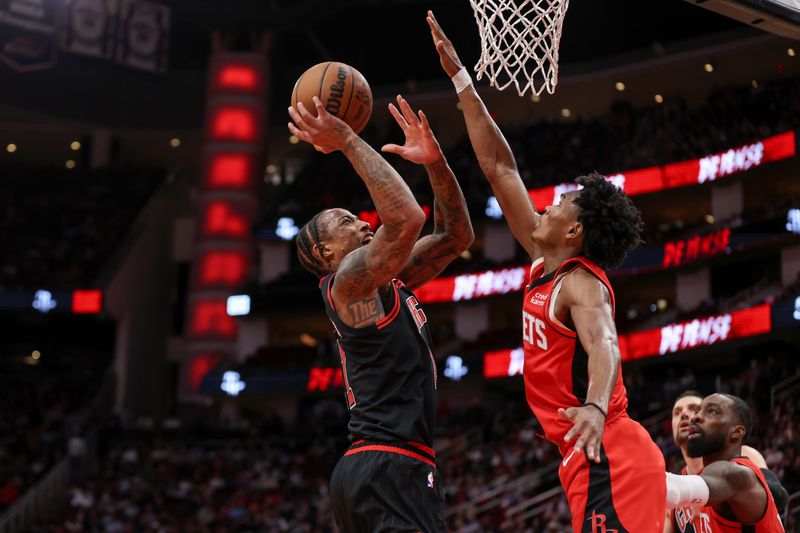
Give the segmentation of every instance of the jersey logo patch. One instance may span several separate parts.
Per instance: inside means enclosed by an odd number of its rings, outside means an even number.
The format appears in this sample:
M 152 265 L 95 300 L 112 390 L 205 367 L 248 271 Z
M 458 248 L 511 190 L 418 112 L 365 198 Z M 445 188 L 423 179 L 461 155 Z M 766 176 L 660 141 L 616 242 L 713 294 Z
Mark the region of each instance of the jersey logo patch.
M 434 486 L 434 477 L 432 472 L 429 472 L 427 478 L 427 484 L 428 488 L 433 488 Z
M 591 533 L 618 533 L 617 529 L 606 528 L 605 524 L 607 519 L 605 515 L 593 511 L 589 519 L 588 519 L 591 523 Z

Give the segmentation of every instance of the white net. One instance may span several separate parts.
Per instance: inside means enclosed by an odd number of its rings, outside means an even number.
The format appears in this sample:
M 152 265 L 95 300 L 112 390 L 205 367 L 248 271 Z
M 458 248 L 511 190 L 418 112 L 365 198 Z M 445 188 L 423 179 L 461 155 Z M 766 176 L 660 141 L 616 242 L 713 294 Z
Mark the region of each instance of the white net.
M 479 80 L 485 74 L 493 86 L 502 91 L 513 83 L 521 97 L 529 90 L 538 96 L 545 90 L 553 94 L 558 80 L 559 46 L 565 14 L 570 0 L 470 0 L 481 37 L 481 57 L 475 68 Z

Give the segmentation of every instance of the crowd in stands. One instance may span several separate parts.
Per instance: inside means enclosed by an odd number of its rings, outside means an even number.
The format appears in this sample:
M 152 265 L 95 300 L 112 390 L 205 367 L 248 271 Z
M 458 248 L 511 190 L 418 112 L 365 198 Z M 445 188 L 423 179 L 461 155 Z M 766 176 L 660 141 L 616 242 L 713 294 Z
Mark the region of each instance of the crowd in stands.
M 334 532 L 327 485 L 331 470 L 346 447 L 346 410 L 340 398 L 327 397 L 302 404 L 296 424 L 288 426 L 274 414 L 227 417 L 226 429 L 121 429 L 114 423 L 104 430 L 98 461 L 90 463 L 85 481 L 73 484 L 63 510 L 49 524 L 40 524 L 32 530 L 41 533 L 77 532 L 178 531 L 219 532 L 225 531 L 306 532 Z M 519 391 L 513 393 L 492 391 L 492 406 L 455 407 L 441 400 L 436 444 L 445 498 L 448 530 L 463 532 L 569 532 L 569 512 L 556 476 L 558 453 L 555 446 L 537 436 L 538 430 Z M 747 399 L 755 414 L 755 430 L 749 444 L 759 449 L 791 494 L 800 488 L 800 457 L 798 451 L 800 416 L 791 390 L 771 403 L 771 386 L 800 370 L 791 353 L 778 350 L 777 355 L 763 356 L 701 372 L 689 365 L 671 365 L 665 378 L 663 365 L 625 367 L 631 414 L 644 422 L 665 454 L 668 469 L 679 469 L 680 455 L 672 440 L 668 414 L 675 397 L 687 389 L 730 392 Z M 532 504 L 527 501 L 542 494 L 546 495 Z M 796 522 L 792 516 L 786 531 Z
M 501 125 L 515 155 L 526 187 L 533 188 L 565 182 L 594 170 L 608 174 L 691 159 L 750 143 L 800 126 L 800 85 L 793 79 L 760 84 L 722 88 L 708 95 L 704 105 L 691 109 L 681 97 L 674 97 L 641 109 L 619 101 L 605 114 L 592 118 L 579 117 L 568 120 L 542 120 L 522 125 Z M 372 209 L 362 184 L 344 158 L 327 156 L 310 151 L 306 166 L 267 195 L 264 211 L 270 221 L 276 216 L 291 216 L 304 221 L 321 209 L 336 205 L 355 210 Z M 474 213 L 482 213 L 491 191 L 475 160 L 468 138 L 464 136 L 461 141 L 444 150 Z M 397 167 L 421 202 L 430 205 L 431 197 L 426 175 L 419 167 L 393 157 L 390 161 Z M 397 141 L 398 131 L 380 132 L 367 129 L 363 136 L 375 146 Z
M 33 359 L 29 356 L 22 362 L 6 357 L 0 363 L 0 511 L 14 504 L 26 490 L 39 479 L 66 454 L 71 444 L 75 453 L 75 442 L 70 440 L 79 428 L 75 426 L 73 416 L 97 393 L 99 374 L 87 357 L 55 361 L 56 357 L 49 354 L 42 360 Z
M 3 244 L 3 252 L 0 256 L 0 291 L 46 288 L 50 289 L 74 289 L 90 285 L 116 246 L 120 243 L 143 204 L 164 175 L 156 169 L 107 168 L 96 170 L 43 167 L 19 163 L 5 162 L 0 168 L 3 178 L 0 182 L 0 240 Z

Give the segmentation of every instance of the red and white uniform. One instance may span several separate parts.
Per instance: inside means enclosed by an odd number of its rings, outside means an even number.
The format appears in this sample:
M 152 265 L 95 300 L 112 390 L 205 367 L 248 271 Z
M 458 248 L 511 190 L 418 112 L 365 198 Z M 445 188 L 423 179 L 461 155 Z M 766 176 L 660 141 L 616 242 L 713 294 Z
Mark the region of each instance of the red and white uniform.
M 644 428 L 628 417 L 626 392 L 620 371 L 609 402 L 607 419 L 600 453 L 602 463 L 589 462 L 584 453 L 577 453 L 573 447 L 576 438 L 568 444 L 562 440 L 572 426 L 572 422 L 558 418 L 558 408 L 583 407 L 588 390 L 588 356 L 576 332 L 558 320 L 555 314 L 556 302 L 565 275 L 580 267 L 598 278 L 608 289 L 614 309 L 614 292 L 603 270 L 585 256 L 566 260 L 552 273 L 545 275 L 543 260 L 537 260 L 532 266 L 523 306 L 524 381 L 527 401 L 542 426 L 546 437 L 558 445 L 563 457 L 559 473 L 573 517 L 573 527 L 576 532 L 605 533 L 651 533 L 662 530 L 665 517 L 665 469 L 663 456 Z
M 771 492 L 764 476 L 760 469 L 746 457 L 734 457 L 731 461 L 751 469 L 755 474 L 764 488 L 768 498 L 768 502 L 761 519 L 754 524 L 747 525 L 724 518 L 712 507 L 708 506 L 701 509 L 702 514 L 707 515 L 709 528 L 705 530 L 706 523 L 696 526 L 696 530 L 700 533 L 784 533 L 785 530 L 780 519 L 779 513 Z

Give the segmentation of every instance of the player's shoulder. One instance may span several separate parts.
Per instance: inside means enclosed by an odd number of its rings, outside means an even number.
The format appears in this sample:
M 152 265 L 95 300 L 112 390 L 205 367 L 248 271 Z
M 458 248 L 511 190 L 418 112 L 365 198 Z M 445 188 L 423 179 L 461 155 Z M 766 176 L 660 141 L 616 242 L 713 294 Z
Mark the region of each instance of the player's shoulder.
M 610 296 L 609 289 L 604 281 L 594 273 L 580 264 L 565 273 L 562 283 L 562 293 L 568 298 L 574 299 L 576 302 L 589 303 L 593 301 L 607 301 Z

